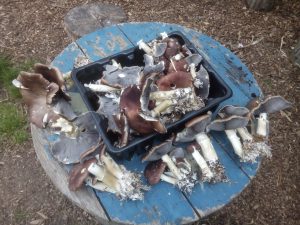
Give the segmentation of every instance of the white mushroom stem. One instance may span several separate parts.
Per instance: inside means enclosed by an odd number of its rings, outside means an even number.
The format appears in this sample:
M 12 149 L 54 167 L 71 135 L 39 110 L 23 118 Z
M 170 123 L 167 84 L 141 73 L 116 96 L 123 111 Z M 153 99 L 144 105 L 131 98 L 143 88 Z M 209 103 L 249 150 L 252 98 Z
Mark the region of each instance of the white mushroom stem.
M 268 129 L 269 123 L 267 116 L 267 113 L 261 113 L 257 119 L 257 121 L 256 134 L 263 137 L 267 137 L 268 133 Z
M 246 127 L 241 127 L 243 128 L 237 128 L 237 131 L 241 138 L 242 138 L 243 142 L 252 142 L 253 140 L 253 136 L 251 135 Z
M 107 85 L 101 84 L 84 84 L 84 86 L 89 88 L 93 91 L 98 92 L 116 92 L 120 91 L 120 89 L 112 87 Z
M 93 185 L 92 178 L 90 177 L 88 177 L 85 181 L 87 185 L 95 189 L 102 191 L 109 192 L 115 194 L 116 192 L 117 191 L 112 188 L 106 185 L 102 182 L 97 182 L 94 184 Z
M 204 160 L 210 162 L 216 162 L 218 161 L 218 157 L 214 148 L 212 144 L 210 139 L 206 133 L 202 132 L 203 133 L 198 133 L 195 137 L 195 139 L 200 146 L 203 154 Z
M 166 32 L 162 32 L 161 34 L 160 32 L 160 36 L 162 37 L 162 39 L 168 38 L 168 36 Z
M 205 160 L 199 152 L 194 148 L 194 151 L 191 153 L 193 157 L 197 163 L 201 170 L 204 177 L 206 177 L 210 180 L 213 176 L 213 174 L 209 167 L 208 166 Z
M 182 177 L 180 173 L 178 168 L 177 168 L 175 164 L 172 160 L 169 155 L 165 154 L 166 155 L 163 155 L 161 159 L 162 159 L 162 161 L 166 163 L 171 172 L 175 175 L 176 178 L 180 180 L 181 178 L 182 180 Z
M 95 163 L 93 163 L 88 167 L 88 171 L 98 179 L 96 180 L 98 180 L 102 182 L 109 187 L 114 189 L 118 192 L 119 192 L 121 188 L 119 183 L 116 177 L 114 176 L 106 170 L 106 168 Z
M 241 158 L 244 158 L 244 153 L 243 149 L 242 144 L 239 137 L 237 135 L 236 130 L 225 130 L 225 132 L 233 148 L 235 153 Z
M 150 99 L 153 100 L 159 100 L 174 99 L 183 98 L 187 96 L 192 92 L 192 88 L 188 87 L 189 88 L 178 88 L 173 90 L 165 91 L 157 91 L 150 93 Z
M 156 117 L 158 116 L 167 109 L 171 106 L 175 104 L 176 104 L 176 100 L 165 100 L 158 105 L 151 111 L 151 115 L 152 117 Z
M 153 54 L 152 49 L 142 40 L 141 40 L 137 42 L 137 44 L 139 47 L 139 49 L 143 50 L 146 54 L 151 55 Z
M 123 173 L 119 165 L 107 154 L 103 154 L 101 157 L 101 162 L 103 162 L 104 163 L 107 170 L 113 175 L 117 178 L 120 179 L 122 178 L 124 174 Z
M 168 183 L 175 185 L 176 184 L 178 180 L 172 177 L 168 176 L 164 174 L 161 174 L 161 175 L 160 179 Z
M 195 79 L 197 75 L 196 74 L 196 67 L 194 63 L 192 63 L 188 66 L 190 67 L 190 72 L 193 78 L 194 79 Z

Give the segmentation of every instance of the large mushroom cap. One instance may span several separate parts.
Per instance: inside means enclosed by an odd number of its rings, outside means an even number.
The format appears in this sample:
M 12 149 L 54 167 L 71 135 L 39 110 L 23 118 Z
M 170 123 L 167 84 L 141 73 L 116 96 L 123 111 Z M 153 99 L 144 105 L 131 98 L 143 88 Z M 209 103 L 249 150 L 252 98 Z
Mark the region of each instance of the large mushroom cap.
M 56 141 L 53 145 L 51 149 L 53 156 L 59 161 L 65 164 L 77 163 L 81 160 L 83 155 L 86 156 L 88 151 L 89 154 L 95 151 L 99 146 L 101 139 L 94 123 L 94 120 L 92 116 L 93 112 L 88 112 L 78 117 L 72 124 L 74 127 L 75 133 L 77 134 L 75 138 L 67 136 L 65 133 L 61 132 L 60 135 L 60 139 Z
M 142 157 L 142 162 L 149 161 L 153 161 L 161 159 L 162 156 L 169 153 L 173 148 L 172 141 L 173 141 L 173 137 L 166 141 L 150 149 L 150 151 L 144 155 L 143 159 Z
M 178 71 L 176 72 L 172 72 L 162 77 L 156 82 L 159 89 L 159 90 L 164 91 L 171 90 L 175 88 L 183 88 L 192 87 L 192 83 L 193 79 L 190 73 L 182 71 Z
M 157 160 L 159 161 L 155 161 L 149 162 L 145 168 L 144 173 L 144 175 L 150 185 L 153 185 L 159 182 L 160 180 L 161 175 L 162 175 L 166 168 L 167 164 L 161 160 Z
M 261 113 L 273 113 L 278 111 L 283 110 L 292 106 L 292 104 L 284 99 L 283 97 L 279 96 L 270 96 L 265 99 L 265 100 L 261 102 L 255 107 L 255 105 L 250 102 L 249 105 L 252 106 L 254 105 L 251 110 L 252 114 L 255 116 L 259 115 Z
M 245 107 L 235 106 L 231 105 L 227 105 L 223 107 L 222 107 L 219 112 L 219 113 L 224 114 L 225 114 L 226 117 L 234 115 L 244 117 L 242 116 L 247 116 L 249 112 L 249 109 Z
M 205 131 L 206 128 L 211 121 L 211 112 L 206 113 L 208 114 L 202 115 L 191 120 L 184 125 L 186 126 L 184 127 L 193 129 L 196 133 L 200 133 Z
M 56 83 L 63 91 L 64 89 L 64 81 L 63 76 L 59 70 L 55 67 L 50 66 L 38 63 L 37 62 L 34 66 L 34 72 L 40 74 L 47 80 L 51 82 Z
M 78 164 L 73 167 L 69 175 L 69 188 L 71 191 L 75 191 L 79 189 L 83 184 L 86 178 L 88 177 L 89 173 L 87 169 L 88 168 L 90 164 L 98 162 L 96 158 L 92 158 L 88 160 L 87 160 L 83 163 Z
M 218 131 L 230 130 L 239 128 L 247 126 L 249 119 L 250 118 L 246 117 L 237 116 L 234 115 L 223 119 L 217 119 L 207 126 L 207 131 L 213 130 Z

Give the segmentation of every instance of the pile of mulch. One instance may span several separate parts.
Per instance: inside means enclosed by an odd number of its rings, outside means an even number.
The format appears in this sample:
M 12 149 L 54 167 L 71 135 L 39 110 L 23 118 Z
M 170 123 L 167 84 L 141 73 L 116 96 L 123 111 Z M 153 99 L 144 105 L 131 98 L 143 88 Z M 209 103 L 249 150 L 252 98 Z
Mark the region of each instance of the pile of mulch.
M 298 115 L 299 109 L 300 85 L 300 70 L 290 62 L 290 54 L 293 47 L 300 38 L 300 4 L 298 0 L 283 0 L 273 12 L 258 12 L 246 9 L 243 0 L 214 1 L 210 0 L 194 1 L 183 1 L 175 0 L 171 3 L 167 1 L 155 0 L 150 1 L 142 0 L 113 0 L 103 2 L 114 4 L 123 7 L 130 21 L 157 21 L 178 24 L 201 31 L 217 40 L 237 54 L 253 73 L 265 94 L 281 95 L 294 104 L 294 108 L 281 115 L 277 114 L 271 116 L 271 137 L 270 141 L 273 149 L 273 157 L 269 160 L 263 160 L 260 170 L 249 186 L 229 204 L 219 211 L 204 219 L 198 224 L 296 224 L 300 221 L 299 210 L 299 191 L 297 191 L 300 176 L 299 163 L 300 131 Z M 1 143 L 0 154 L 0 224 L 98 224 L 90 216 L 72 204 L 57 191 L 46 176 L 37 160 L 30 140 L 22 145 L 14 145 L 8 142 Z M 13 0 L 2 0 L 0 4 L 0 53 L 11 56 L 15 62 L 31 58 L 43 63 L 50 62 L 71 40 L 64 31 L 62 22 L 64 17 L 69 10 L 77 5 L 92 1 L 70 1 L 52 0 L 48 1 L 36 0 L 29 1 Z

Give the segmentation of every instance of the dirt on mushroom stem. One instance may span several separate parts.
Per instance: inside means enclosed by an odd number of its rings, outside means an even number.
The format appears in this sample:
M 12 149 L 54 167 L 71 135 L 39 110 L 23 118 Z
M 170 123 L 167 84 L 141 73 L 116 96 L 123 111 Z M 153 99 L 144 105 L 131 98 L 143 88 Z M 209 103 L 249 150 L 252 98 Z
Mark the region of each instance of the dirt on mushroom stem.
M 178 24 L 201 31 L 219 41 L 238 55 L 254 75 L 265 94 L 280 94 L 290 101 L 295 103 L 295 107 L 282 117 L 278 114 L 270 116 L 271 126 L 270 143 L 272 147 L 273 155 L 272 160 L 263 160 L 258 173 L 245 190 L 229 204 L 221 210 L 202 220 L 201 224 L 229 224 L 233 225 L 246 224 L 279 224 L 284 225 L 297 224 L 299 219 L 296 208 L 299 203 L 299 194 L 297 190 L 299 171 L 298 167 L 299 143 L 300 132 L 297 112 L 300 110 L 299 101 L 300 92 L 299 87 L 299 68 L 293 66 L 288 57 L 290 51 L 300 37 L 299 28 L 299 16 L 300 6 L 298 0 L 283 0 L 274 11 L 264 13 L 246 9 L 243 1 L 238 0 L 226 1 L 216 1 L 204 0 L 200 2 L 194 1 L 174 1 L 170 4 L 161 1 L 108 0 L 104 2 L 115 4 L 123 7 L 128 16 L 129 21 L 158 21 Z M 5 202 L 0 207 L 0 224 L 27 224 L 39 217 L 36 212 L 41 212 L 50 218 L 44 222 L 49 225 L 64 224 L 77 224 L 90 225 L 99 224 L 85 212 L 71 203 L 56 189 L 45 174 L 37 160 L 31 143 L 27 142 L 21 145 L 16 145 L 5 139 L 0 150 L 0 173 L 1 177 L 0 188 L 0 202 Z M 50 61 L 65 47 L 71 42 L 61 24 L 62 19 L 71 8 L 93 0 L 59 1 L 18 1 L 2 0 L 0 8 L 0 23 L 1 31 L 0 52 L 13 56 L 13 61 L 22 61 L 29 58 L 39 59 L 43 62 Z M 245 48 L 237 48 L 238 44 L 248 44 L 261 37 L 265 38 L 256 45 Z M 24 165 L 23 161 L 32 161 Z M 32 174 L 36 175 L 33 179 Z

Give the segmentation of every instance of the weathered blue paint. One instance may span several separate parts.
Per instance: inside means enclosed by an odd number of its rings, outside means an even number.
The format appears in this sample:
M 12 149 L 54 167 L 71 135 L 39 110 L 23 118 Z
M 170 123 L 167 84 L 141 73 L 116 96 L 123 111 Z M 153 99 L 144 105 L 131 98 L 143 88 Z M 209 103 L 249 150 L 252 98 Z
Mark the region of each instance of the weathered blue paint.
M 198 217 L 191 207 L 182 193 L 178 189 L 171 185 L 161 181 L 160 183 L 152 187 L 150 191 L 146 192 L 144 201 L 120 201 L 112 194 L 96 191 L 96 193 L 106 210 L 112 221 L 120 221 L 127 222 L 130 224 L 181 224 L 183 218 L 187 221 L 192 222 L 198 220 Z M 146 163 L 141 163 L 140 157 L 135 155 L 131 161 L 118 161 L 118 163 L 122 164 L 129 170 L 142 174 Z
M 133 47 L 131 43 L 125 36 L 118 28 L 116 25 L 111 27 L 107 27 L 89 34 L 75 41 L 80 47 L 82 51 L 86 54 L 91 61 L 95 61 L 106 57 L 120 52 Z
M 231 182 L 229 183 L 197 185 L 192 194 L 186 197 L 174 187 L 166 183 L 161 182 L 146 193 L 144 201 L 132 201 L 120 202 L 114 195 L 107 193 L 96 192 L 100 202 L 107 212 L 112 221 L 133 224 L 177 224 L 189 222 L 199 219 L 191 207 L 195 208 L 200 215 L 205 216 L 227 204 L 235 196 L 242 191 L 249 182 L 249 177 L 254 176 L 259 164 L 250 164 L 240 163 L 234 154 L 231 146 L 223 133 L 212 133 L 214 138 L 213 143 L 216 149 L 221 162 L 225 166 L 227 174 Z M 233 91 L 233 96 L 221 104 L 223 105 L 230 104 L 245 105 L 253 95 L 259 96 L 261 92 L 257 84 L 252 75 L 249 71 L 236 56 L 220 44 L 207 36 L 193 30 L 172 24 L 152 23 L 129 23 L 105 28 L 85 36 L 74 43 L 72 48 L 68 47 L 54 60 L 53 65 L 59 67 L 63 72 L 67 72 L 73 68 L 74 61 L 78 54 L 82 54 L 81 49 L 93 61 L 98 60 L 104 57 L 114 54 L 131 47 L 142 39 L 147 42 L 155 38 L 162 32 L 181 31 L 192 41 L 199 51 L 211 64 L 217 73 L 221 74 L 225 82 L 230 86 Z M 140 162 L 139 158 L 136 155 L 132 161 L 121 161 L 128 169 L 141 172 L 145 165 Z M 75 50 L 76 43 L 80 48 Z
M 55 66 L 55 67 L 59 68 L 62 73 L 66 73 L 72 70 L 74 66 L 75 59 L 79 56 L 83 56 L 83 55 L 82 51 L 78 48 L 77 44 L 73 42 L 73 43 L 70 44 L 57 56 L 55 58 L 52 62 L 51 65 Z

